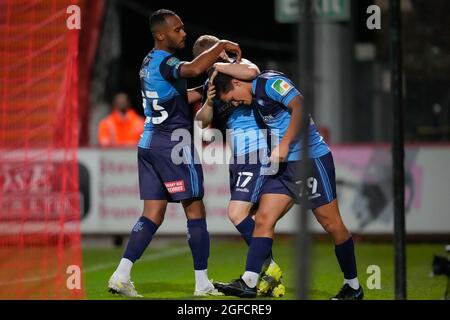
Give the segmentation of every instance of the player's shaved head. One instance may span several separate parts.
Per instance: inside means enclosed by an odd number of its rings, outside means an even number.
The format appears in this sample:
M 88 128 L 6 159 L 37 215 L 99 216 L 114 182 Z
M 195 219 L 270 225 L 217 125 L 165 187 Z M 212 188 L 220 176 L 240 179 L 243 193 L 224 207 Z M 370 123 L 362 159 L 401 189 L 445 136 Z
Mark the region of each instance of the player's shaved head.
M 218 43 L 220 42 L 220 39 L 214 36 L 210 35 L 203 35 L 198 38 L 194 44 L 193 49 L 193 54 L 194 58 L 196 58 L 200 55 L 206 51 L 210 49 Z M 229 57 L 225 51 L 222 51 L 219 58 L 218 57 L 217 62 L 228 62 L 228 63 L 232 62 Z
M 184 25 L 180 18 L 172 11 L 165 9 L 160 9 L 152 14 L 150 17 L 150 26 L 155 44 L 155 48 L 159 50 L 165 50 L 169 52 L 173 52 L 177 50 L 185 48 L 186 33 L 184 30 Z
M 220 41 L 217 37 L 210 35 L 203 35 L 198 38 L 194 44 L 193 49 L 193 54 L 194 58 L 200 55 L 200 54 L 214 46 L 214 45 Z
M 153 33 L 158 30 L 158 28 L 167 23 L 166 21 L 166 17 L 175 16 L 177 16 L 176 13 L 170 10 L 164 9 L 159 9 L 150 15 L 149 21 L 150 25 L 150 29 L 152 33 Z

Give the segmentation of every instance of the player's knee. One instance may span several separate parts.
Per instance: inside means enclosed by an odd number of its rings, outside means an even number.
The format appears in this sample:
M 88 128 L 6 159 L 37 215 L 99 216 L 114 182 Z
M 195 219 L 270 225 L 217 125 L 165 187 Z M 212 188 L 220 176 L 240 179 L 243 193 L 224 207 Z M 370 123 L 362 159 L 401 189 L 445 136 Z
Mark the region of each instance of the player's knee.
M 159 226 L 163 223 L 164 219 L 164 212 L 146 211 L 144 211 L 142 215 L 149 219 L 158 226 Z
M 228 207 L 227 213 L 228 215 L 229 220 L 235 225 L 239 224 L 241 222 L 249 215 L 252 208 L 252 204 L 250 203 L 246 203 L 234 201 L 231 201 Z
M 192 219 L 204 219 L 206 218 L 206 214 L 203 212 L 199 211 L 195 212 L 196 211 L 189 211 L 191 212 L 186 212 L 186 214 L 187 218 L 191 220 Z
M 322 225 L 324 229 L 327 233 L 331 234 L 335 233 L 335 232 L 337 229 L 335 223 L 331 222 L 325 222 L 327 223 L 323 223 Z
M 337 219 L 332 220 L 328 221 L 327 221 L 321 224 L 326 232 L 333 235 L 334 234 L 342 233 L 342 232 L 346 231 L 346 229 L 341 220 Z
M 239 224 L 239 223 L 247 217 L 247 213 L 237 209 L 238 208 L 228 208 L 228 217 L 231 222 L 235 225 Z
M 271 217 L 270 213 L 259 209 L 255 216 L 255 220 L 256 228 L 270 229 L 274 227 L 275 222 L 273 218 Z
M 206 218 L 206 213 L 203 201 L 199 200 L 187 200 L 189 201 L 184 201 L 182 202 L 185 212 L 186 215 L 188 219 L 202 219 Z
M 235 225 L 237 225 L 241 219 L 239 219 L 239 215 L 238 212 L 230 210 L 228 210 L 228 217 L 231 222 Z

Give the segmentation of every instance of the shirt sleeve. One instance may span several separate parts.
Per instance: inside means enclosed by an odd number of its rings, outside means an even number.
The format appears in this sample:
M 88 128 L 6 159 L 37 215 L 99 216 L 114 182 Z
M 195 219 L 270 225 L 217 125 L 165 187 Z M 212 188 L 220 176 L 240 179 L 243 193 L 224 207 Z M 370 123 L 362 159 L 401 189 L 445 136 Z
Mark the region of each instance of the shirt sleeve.
M 162 60 L 162 61 L 160 65 L 160 72 L 164 79 L 165 79 L 170 82 L 174 81 L 180 78 L 180 67 L 185 63 L 181 61 L 177 58 L 173 56 L 169 56 Z
M 276 77 L 272 78 L 267 81 L 265 86 L 265 90 L 268 97 L 276 101 L 281 103 L 288 108 L 288 104 L 292 101 L 292 99 L 297 96 L 301 96 L 300 92 L 296 89 L 291 80 L 285 77 L 281 76 Z

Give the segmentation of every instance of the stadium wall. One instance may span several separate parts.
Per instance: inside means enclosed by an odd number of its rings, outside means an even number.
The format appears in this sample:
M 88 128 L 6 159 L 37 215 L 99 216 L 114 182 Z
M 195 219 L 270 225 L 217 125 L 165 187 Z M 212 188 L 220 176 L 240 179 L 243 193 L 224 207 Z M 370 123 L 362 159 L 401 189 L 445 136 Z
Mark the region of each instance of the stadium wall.
M 136 153 L 135 149 L 80 149 L 78 155 L 79 160 L 82 216 L 81 230 L 83 234 L 127 234 L 141 213 L 142 203 L 139 199 Z M 393 221 L 391 169 L 391 152 L 387 145 L 340 145 L 332 147 L 336 168 L 339 203 L 344 220 L 352 232 L 362 234 L 391 234 L 393 229 Z M 450 171 L 446 168 L 450 160 L 450 145 L 413 145 L 406 148 L 406 212 L 407 232 L 411 234 L 423 234 L 446 235 L 450 234 L 450 199 L 448 190 L 450 190 Z M 227 165 L 204 165 L 205 185 L 205 201 L 208 217 L 208 225 L 210 233 L 218 235 L 235 234 L 235 228 L 228 222 L 226 210 L 229 199 L 228 172 Z M 162 234 L 185 234 L 186 222 L 181 206 L 177 204 L 169 204 L 164 224 L 158 232 Z M 277 232 L 291 234 L 296 231 L 296 220 L 292 210 L 277 224 Z M 313 232 L 321 233 L 322 229 L 315 220 L 311 226 Z

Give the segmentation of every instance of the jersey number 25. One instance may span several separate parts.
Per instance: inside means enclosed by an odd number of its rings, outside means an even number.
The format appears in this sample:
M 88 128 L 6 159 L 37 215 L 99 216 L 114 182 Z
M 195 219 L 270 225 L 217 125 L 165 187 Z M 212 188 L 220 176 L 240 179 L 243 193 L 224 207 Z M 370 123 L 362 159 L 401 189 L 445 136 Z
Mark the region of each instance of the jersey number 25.
M 159 97 L 157 92 L 155 91 L 146 91 L 144 96 L 144 92 L 142 92 L 144 113 L 146 111 L 147 105 L 147 98 L 152 100 L 152 104 L 153 110 L 162 114 L 158 117 L 147 117 L 146 122 L 151 122 L 156 125 L 160 124 L 165 121 L 168 117 L 168 113 L 162 106 L 158 105 L 158 99 Z

